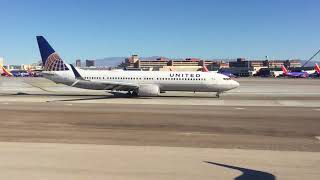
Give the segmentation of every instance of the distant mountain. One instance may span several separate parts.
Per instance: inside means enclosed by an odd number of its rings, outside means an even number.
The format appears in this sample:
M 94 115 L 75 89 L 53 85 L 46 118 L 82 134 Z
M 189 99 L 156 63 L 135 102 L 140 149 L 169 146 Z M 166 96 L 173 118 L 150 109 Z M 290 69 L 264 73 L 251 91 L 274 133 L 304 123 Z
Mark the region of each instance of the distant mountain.
M 126 57 L 107 57 L 109 58 L 96 59 L 96 67 L 115 67 L 122 63 L 123 62 L 124 62 Z
M 149 60 L 153 61 L 159 59 L 160 58 L 167 59 L 171 59 L 166 57 L 160 56 L 152 56 L 150 57 L 140 57 L 140 60 Z
M 308 62 L 305 66 L 306 67 L 314 67 L 316 62 L 317 63 L 320 65 L 320 61 L 312 61 Z M 301 60 L 301 65 L 302 65 L 308 60 Z

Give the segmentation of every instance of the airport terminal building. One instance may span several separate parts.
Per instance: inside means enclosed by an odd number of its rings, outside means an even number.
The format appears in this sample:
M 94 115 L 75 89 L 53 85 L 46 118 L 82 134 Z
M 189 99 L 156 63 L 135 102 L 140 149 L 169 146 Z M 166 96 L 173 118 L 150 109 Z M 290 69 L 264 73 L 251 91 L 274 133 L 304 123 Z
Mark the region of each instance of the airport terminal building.
M 234 60 L 229 60 L 229 62 L 222 60 L 203 60 L 195 58 L 189 58 L 182 60 L 175 60 L 164 58 L 158 58 L 154 60 L 140 60 L 137 54 L 125 59 L 125 62 L 119 66 L 128 70 L 163 71 L 197 71 L 201 70 L 205 66 L 210 71 L 228 72 L 234 74 L 238 76 L 253 76 L 257 74 L 261 69 L 267 69 L 271 70 L 278 69 L 281 71 L 281 66 L 283 65 L 289 68 L 297 68 L 301 67 L 301 63 L 299 59 L 289 60 L 247 60 L 244 58 L 238 58 Z
M 125 59 L 125 62 L 121 64 L 121 67 L 123 67 L 128 70 L 142 70 L 163 71 L 196 71 L 200 69 L 204 66 L 205 66 L 211 71 L 216 71 L 221 68 L 228 68 L 229 64 L 223 61 L 203 60 L 201 60 L 197 58 L 188 58 L 184 60 L 180 59 L 171 59 L 163 58 L 161 57 L 154 60 L 140 60 L 138 56 L 134 55 L 130 57 Z

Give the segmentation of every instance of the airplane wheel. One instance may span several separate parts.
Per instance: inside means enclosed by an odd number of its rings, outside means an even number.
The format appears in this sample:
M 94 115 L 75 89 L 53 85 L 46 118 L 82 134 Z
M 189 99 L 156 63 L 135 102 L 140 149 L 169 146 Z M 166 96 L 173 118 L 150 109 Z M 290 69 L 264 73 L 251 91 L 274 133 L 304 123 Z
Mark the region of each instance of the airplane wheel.
M 217 92 L 216 95 L 217 98 L 220 98 L 220 94 L 222 94 L 222 92 Z
M 131 95 L 135 97 L 139 96 L 137 95 L 139 94 L 135 91 L 132 91 Z

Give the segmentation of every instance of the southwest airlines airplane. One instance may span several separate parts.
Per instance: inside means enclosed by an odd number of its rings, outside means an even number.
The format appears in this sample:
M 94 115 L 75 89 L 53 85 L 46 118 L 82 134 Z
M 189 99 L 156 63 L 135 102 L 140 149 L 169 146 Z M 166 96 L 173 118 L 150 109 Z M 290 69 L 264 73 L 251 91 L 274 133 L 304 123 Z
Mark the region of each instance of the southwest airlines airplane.
M 44 77 L 57 83 L 61 83 L 69 86 L 86 89 L 116 91 L 127 91 L 129 95 L 136 96 L 156 96 L 167 91 L 180 91 L 203 92 L 216 92 L 218 98 L 221 93 L 238 87 L 239 83 L 224 75 L 216 73 L 206 72 L 179 72 L 167 71 L 169 72 L 155 71 L 117 71 L 95 70 L 83 70 L 75 68 L 72 64 L 65 64 L 58 54 L 54 50 L 43 36 L 37 36 L 37 40 L 44 68 L 43 75 Z
M 300 78 L 307 78 L 309 77 L 309 73 L 305 72 L 289 72 L 283 64 L 281 67 L 284 75 L 289 77 Z
M 11 77 L 14 75 L 4 67 L 1 65 L 0 64 L 0 68 L 1 68 L 3 72 L 3 76 L 4 75 L 7 77 Z

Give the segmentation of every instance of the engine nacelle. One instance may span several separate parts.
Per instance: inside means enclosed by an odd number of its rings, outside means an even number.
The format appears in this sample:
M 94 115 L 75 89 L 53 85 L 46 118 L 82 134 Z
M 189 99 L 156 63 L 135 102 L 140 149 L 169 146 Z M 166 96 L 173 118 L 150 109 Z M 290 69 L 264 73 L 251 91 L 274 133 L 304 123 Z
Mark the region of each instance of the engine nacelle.
M 144 97 L 158 96 L 160 94 L 160 90 L 158 85 L 150 84 L 146 84 L 144 85 L 140 85 L 139 89 L 138 90 L 138 96 L 146 96 Z

